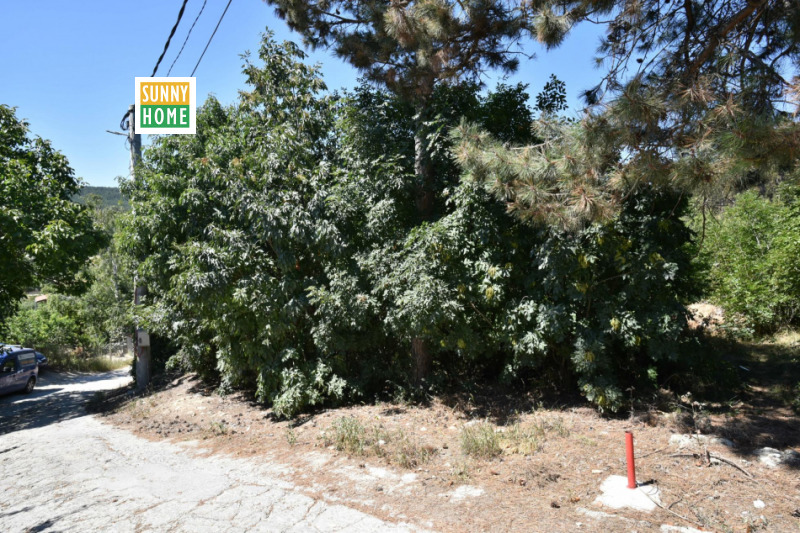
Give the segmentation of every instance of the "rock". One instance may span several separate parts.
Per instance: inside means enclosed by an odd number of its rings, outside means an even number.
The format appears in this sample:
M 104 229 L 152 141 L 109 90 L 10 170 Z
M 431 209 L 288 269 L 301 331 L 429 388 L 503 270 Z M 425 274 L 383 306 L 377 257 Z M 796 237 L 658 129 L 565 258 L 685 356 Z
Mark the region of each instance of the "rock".
M 765 507 L 765 503 L 761 500 L 755 500 L 753 503 L 754 507 L 757 509 L 762 509 Z
M 725 438 L 710 435 L 694 434 L 673 434 L 670 438 L 669 444 L 678 445 L 679 448 L 684 448 L 693 445 L 723 445 L 727 447 L 736 447 L 735 443 Z
M 756 450 L 755 453 L 761 463 L 771 468 L 775 468 L 782 464 L 785 464 L 791 466 L 796 466 L 800 465 L 800 453 L 790 449 L 783 451 L 783 452 L 774 448 L 765 447 Z

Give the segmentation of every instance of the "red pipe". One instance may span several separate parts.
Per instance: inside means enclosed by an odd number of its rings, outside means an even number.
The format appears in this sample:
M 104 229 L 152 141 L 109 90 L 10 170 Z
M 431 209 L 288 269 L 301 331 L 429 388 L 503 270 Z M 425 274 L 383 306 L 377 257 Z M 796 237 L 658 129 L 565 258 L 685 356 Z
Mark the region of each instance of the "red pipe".
M 637 487 L 635 471 L 634 455 L 633 436 L 631 431 L 626 431 L 626 452 L 627 460 L 628 488 L 633 489 Z

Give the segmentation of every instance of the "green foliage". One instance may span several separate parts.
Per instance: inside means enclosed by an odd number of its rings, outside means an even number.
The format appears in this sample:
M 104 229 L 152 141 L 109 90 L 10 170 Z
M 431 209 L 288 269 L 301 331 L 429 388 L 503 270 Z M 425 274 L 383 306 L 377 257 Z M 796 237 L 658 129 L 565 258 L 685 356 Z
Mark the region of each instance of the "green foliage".
M 297 47 L 265 40 L 259 55 L 265 66 L 246 63 L 250 88 L 236 105 L 224 107 L 211 98 L 198 111 L 198 134 L 157 138 L 146 151 L 137 181 L 123 185 L 136 210 L 123 227 L 123 243 L 139 262 L 139 274 L 150 290 L 141 318 L 151 330 L 173 340 L 180 349 L 170 364 L 189 367 L 224 388 L 249 387 L 279 415 L 291 416 L 315 406 L 391 394 L 408 387 L 413 364 L 409 339 L 422 339 L 430 349 L 435 374 L 427 383 L 445 385 L 472 374 L 518 382 L 521 377 L 556 375 L 565 383 L 580 384 L 588 397 L 603 408 L 618 409 L 625 387 L 643 382 L 655 385 L 659 364 L 674 357 L 684 322 L 682 299 L 688 295 L 687 229 L 678 219 L 686 203 L 663 189 L 631 196 L 620 216 L 571 232 L 529 226 L 509 214 L 480 180 L 456 167 L 447 130 L 466 114 L 485 127 L 502 128 L 496 117 L 529 112 L 523 87 L 504 87 L 480 97 L 475 86 L 442 87 L 430 101 L 438 116 L 428 124 L 430 164 L 435 170 L 436 216 L 422 223 L 415 207 L 415 136 L 413 112 L 401 98 L 364 87 L 341 97 L 326 97 L 316 70 L 304 65 Z M 512 124 L 497 137 L 526 143 L 531 134 Z
M 733 189 L 749 175 L 758 174 L 760 182 L 779 181 L 787 169 L 797 168 L 800 145 L 800 49 L 797 37 L 800 32 L 800 3 L 783 1 L 719 0 L 678 2 L 610 0 L 539 0 L 526 4 L 532 33 L 549 48 L 560 45 L 572 28 L 584 21 L 605 26 L 596 61 L 604 71 L 598 83 L 583 93 L 588 106 L 577 131 L 568 132 L 568 139 L 547 157 L 555 167 L 588 166 L 595 172 L 589 177 L 586 198 L 619 210 L 618 200 L 643 183 L 667 185 L 704 196 Z M 619 156 L 618 160 L 594 166 L 603 148 Z M 508 189 L 520 197 L 528 184 L 523 179 L 519 188 L 509 183 Z M 599 211 L 590 214 L 593 219 L 604 214 Z
M 112 236 L 119 229 L 120 213 L 114 209 L 100 209 L 90 204 L 94 227 L 109 244 L 98 254 L 91 258 L 78 275 L 91 282 L 80 296 L 55 293 L 56 287 L 44 285 L 43 292 L 48 293 L 48 300 L 35 306 L 32 301 L 26 302 L 22 309 L 8 321 L 8 337 L 5 341 L 35 348 L 45 353 L 53 365 L 64 369 L 94 371 L 116 368 L 124 363 L 94 357 L 108 349 L 110 345 L 123 343 L 132 330 L 132 323 L 129 314 L 132 276 L 128 257 L 120 252 L 118 239 Z
M 223 387 L 256 386 L 258 398 L 274 405 L 277 412 L 286 414 L 344 396 L 351 388 L 332 371 L 339 366 L 337 356 L 318 353 L 314 348 L 307 292 L 323 274 L 322 259 L 340 254 L 336 229 L 324 220 L 325 198 L 320 192 L 332 174 L 326 142 L 331 106 L 317 95 L 324 87 L 314 70 L 295 60 L 303 55 L 294 45 L 265 42 L 259 54 L 267 67 L 258 68 L 248 61 L 246 72 L 252 87 L 237 107 L 225 108 L 212 99 L 198 111 L 198 135 L 161 137 L 145 153 L 145 162 L 139 170 L 142 179 L 125 185 L 137 213 L 129 221 L 125 242 L 141 261 L 139 271 L 154 301 L 146 317 L 152 329 L 174 339 L 181 349 L 175 358 L 209 378 L 221 378 Z
M 769 199 L 751 191 L 738 195 L 733 205 L 722 210 L 716 220 L 708 221 L 703 248 L 704 259 L 709 269 L 711 299 L 724 308 L 733 322 L 738 314 L 745 326 L 760 335 L 774 332 L 783 327 L 799 324 L 800 318 L 800 243 L 797 238 L 800 233 L 800 189 L 796 186 L 784 185 L 776 197 Z
M 795 412 L 800 413 L 800 381 L 795 386 L 791 392 L 791 398 L 790 402 L 792 407 L 795 411 Z
M 286 21 L 290 28 L 301 33 L 305 42 L 313 47 L 328 47 L 362 72 L 370 82 L 380 84 L 409 102 L 425 102 L 438 83 L 461 79 L 477 80 L 484 69 L 491 68 L 514 72 L 518 66 L 517 53 L 511 47 L 522 38 L 525 27 L 523 9 L 502 2 L 485 0 L 466 4 L 460 2 L 425 0 L 407 3 L 332 1 L 321 5 L 307 0 L 265 0 L 276 7 L 277 14 Z
M 83 333 L 85 324 L 81 323 L 80 315 L 75 298 L 52 295 L 45 304 L 21 310 L 8 321 L 8 332 L 11 342 L 34 348 L 49 354 L 66 352 L 70 347 L 87 346 L 92 345 L 92 339 Z
M 555 75 L 551 75 L 549 80 L 545 85 L 541 93 L 536 96 L 536 107 L 540 112 L 550 114 L 557 114 L 567 109 L 566 96 L 566 86 L 564 82 L 558 79 Z
M 65 157 L 51 147 L 50 143 L 38 137 L 28 137 L 28 124 L 16 118 L 14 109 L 0 104 L 0 237 L 0 254 L 4 258 L 0 267 L 0 328 L 13 315 L 26 290 L 46 282 L 64 292 L 77 292 L 87 287 L 87 278 L 76 275 L 90 257 L 105 244 L 104 236 L 94 227 L 89 209 L 70 201 L 80 187 Z

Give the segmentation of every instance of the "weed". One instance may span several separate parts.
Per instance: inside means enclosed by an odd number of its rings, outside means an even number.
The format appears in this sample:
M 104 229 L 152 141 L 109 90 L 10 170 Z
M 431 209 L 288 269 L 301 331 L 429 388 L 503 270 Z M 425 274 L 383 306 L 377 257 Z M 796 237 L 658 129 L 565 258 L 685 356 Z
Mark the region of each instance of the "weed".
M 451 477 L 456 481 L 462 482 L 466 482 L 470 480 L 471 476 L 471 472 L 469 463 L 465 461 L 459 461 L 454 464 L 450 473 Z
M 558 436 L 562 438 L 569 437 L 570 433 L 570 429 L 566 425 L 563 418 L 559 416 L 546 423 L 548 430 L 554 432 Z
M 286 431 L 286 438 L 288 445 L 294 447 L 297 442 L 297 437 L 295 432 L 293 428 L 289 427 L 288 427 Z
M 435 453 L 435 449 L 430 446 L 423 446 L 402 431 L 388 432 L 381 426 L 365 425 L 357 419 L 352 417 L 340 417 L 323 436 L 323 442 L 325 446 L 333 446 L 337 451 L 341 451 L 354 456 L 365 456 L 370 455 L 380 457 L 393 464 L 406 468 L 414 468 L 428 461 Z
M 211 431 L 216 435 L 225 435 L 228 433 L 229 429 L 227 425 L 224 421 L 213 421 L 210 425 Z
M 502 449 L 500 445 L 500 440 L 492 425 L 486 422 L 481 422 L 470 426 L 463 426 L 461 432 L 461 443 L 462 451 L 467 455 L 475 457 L 486 458 L 494 457 L 502 453 Z
M 517 422 L 509 430 L 504 433 L 502 438 L 504 446 L 503 447 L 507 453 L 516 453 L 526 455 L 534 454 L 542 448 L 542 444 L 545 434 L 541 426 L 537 425 L 523 426 Z
M 435 448 L 428 446 L 421 446 L 417 441 L 410 439 L 402 430 L 388 436 L 389 442 L 388 451 L 388 459 L 393 463 L 405 468 L 410 469 L 425 463 L 435 454 Z
M 364 454 L 367 447 L 372 443 L 368 442 L 366 427 L 357 419 L 353 417 L 340 417 L 333 425 L 330 431 L 325 434 L 324 439 L 325 445 L 329 446 L 333 445 L 337 451 L 341 451 L 353 455 L 359 456 Z

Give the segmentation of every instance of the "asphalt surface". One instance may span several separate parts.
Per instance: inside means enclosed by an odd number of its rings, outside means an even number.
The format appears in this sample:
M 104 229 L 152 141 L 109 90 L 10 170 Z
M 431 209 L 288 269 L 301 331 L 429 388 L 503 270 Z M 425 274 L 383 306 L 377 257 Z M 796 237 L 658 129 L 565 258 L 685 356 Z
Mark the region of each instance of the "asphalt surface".
M 214 456 L 201 456 L 191 450 L 191 446 L 145 441 L 128 432 L 103 423 L 85 412 L 85 404 L 97 391 L 116 388 L 130 381 L 127 369 L 103 374 L 43 374 L 35 391 L 31 395 L 16 394 L 0 396 L 0 533 L 49 531 L 68 532 L 104 531 L 125 532 L 238 532 L 242 531 L 295 532 L 329 532 L 418 531 L 413 525 L 388 523 L 349 507 L 311 498 L 289 482 L 279 479 L 282 467 L 265 461 Z

